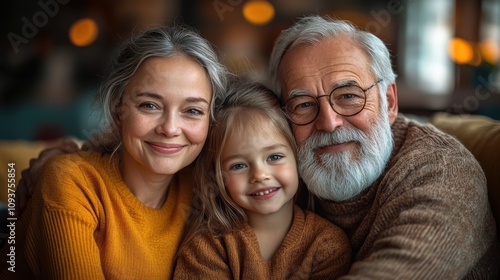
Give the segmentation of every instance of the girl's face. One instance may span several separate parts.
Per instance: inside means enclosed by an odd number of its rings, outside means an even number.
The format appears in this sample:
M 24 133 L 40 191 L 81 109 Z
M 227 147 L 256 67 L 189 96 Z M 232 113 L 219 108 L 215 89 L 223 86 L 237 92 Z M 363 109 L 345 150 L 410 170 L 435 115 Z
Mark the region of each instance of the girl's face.
M 145 60 L 130 79 L 124 93 L 119 119 L 121 129 L 123 145 L 123 161 L 125 177 L 130 173 L 139 172 L 142 176 L 157 175 L 171 175 L 193 162 L 200 152 L 205 142 L 208 133 L 210 105 L 212 94 L 211 84 L 204 69 L 198 63 L 183 55 L 176 55 L 171 57 L 153 57 Z
M 293 199 L 298 187 L 298 179 L 296 161 L 293 150 L 283 135 L 277 132 L 272 124 L 268 123 L 256 128 L 234 129 L 228 137 L 221 154 L 221 163 L 225 184 L 228 192 L 236 204 L 240 206 L 249 217 L 253 215 L 267 215 L 277 213 L 287 204 L 293 204 Z

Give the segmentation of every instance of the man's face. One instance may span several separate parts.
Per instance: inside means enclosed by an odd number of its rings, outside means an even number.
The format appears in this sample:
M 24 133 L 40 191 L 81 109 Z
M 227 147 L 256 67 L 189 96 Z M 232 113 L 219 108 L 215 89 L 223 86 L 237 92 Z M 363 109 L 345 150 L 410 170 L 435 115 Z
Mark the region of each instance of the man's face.
M 351 39 L 346 38 L 328 39 L 316 45 L 303 45 L 292 48 L 284 55 L 279 67 L 279 77 L 282 91 L 281 96 L 285 103 L 290 97 L 290 92 L 301 90 L 306 94 L 313 96 L 328 95 L 334 88 L 346 83 L 353 83 L 362 88 L 366 88 L 377 81 L 371 72 L 367 56 Z M 292 125 L 296 139 L 300 145 L 314 132 L 319 131 L 330 132 L 341 126 L 353 126 L 365 132 L 376 122 L 380 111 L 379 105 L 378 89 L 375 87 L 366 92 L 366 105 L 360 113 L 351 117 L 342 117 L 333 111 L 326 98 L 320 98 L 319 114 L 315 121 L 305 126 Z M 352 150 L 356 149 L 355 143 L 349 143 L 342 146 L 326 147 L 324 151 L 317 152 L 333 152 L 347 149 Z
M 335 200 L 343 200 L 351 198 L 359 193 L 380 176 L 392 150 L 392 141 L 390 125 L 394 120 L 395 113 L 388 108 L 387 102 L 381 103 L 377 86 L 366 91 L 366 104 L 363 110 L 354 116 L 346 117 L 337 114 L 330 105 L 327 98 L 319 98 L 319 115 L 312 123 L 303 126 L 291 125 L 299 147 L 299 169 L 304 180 L 313 193 L 323 198 Z M 285 103 L 293 92 L 298 92 L 317 97 L 330 94 L 333 89 L 343 84 L 354 84 L 364 89 L 377 82 L 371 70 L 367 55 L 349 38 L 328 39 L 316 45 L 303 45 L 292 48 L 284 55 L 279 68 L 279 77 L 282 90 L 281 97 Z M 389 102 L 394 102 L 392 96 Z M 395 94 L 392 87 L 390 92 Z

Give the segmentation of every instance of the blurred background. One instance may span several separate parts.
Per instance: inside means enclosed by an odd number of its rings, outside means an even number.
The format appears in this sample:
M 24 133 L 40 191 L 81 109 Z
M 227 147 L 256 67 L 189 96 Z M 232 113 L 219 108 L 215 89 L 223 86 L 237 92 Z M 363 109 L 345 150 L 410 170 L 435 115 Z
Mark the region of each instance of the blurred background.
M 281 31 L 302 15 L 319 14 L 349 20 L 358 26 L 373 33 L 386 42 L 392 54 L 394 68 L 398 76 L 398 92 L 401 112 L 425 116 L 441 111 L 457 114 L 479 114 L 500 120 L 500 0 L 357 0 L 345 1 L 323 0 L 189 0 L 112 0 L 108 1 L 46 0 L 3 1 L 1 29 L 2 33 L 0 59 L 0 140 L 50 140 L 67 135 L 86 140 L 98 127 L 98 121 L 93 117 L 91 105 L 92 98 L 108 66 L 110 59 L 120 42 L 129 37 L 131 32 L 158 25 L 187 24 L 195 28 L 217 48 L 225 65 L 232 71 L 258 79 L 264 79 L 269 56 L 275 39 Z

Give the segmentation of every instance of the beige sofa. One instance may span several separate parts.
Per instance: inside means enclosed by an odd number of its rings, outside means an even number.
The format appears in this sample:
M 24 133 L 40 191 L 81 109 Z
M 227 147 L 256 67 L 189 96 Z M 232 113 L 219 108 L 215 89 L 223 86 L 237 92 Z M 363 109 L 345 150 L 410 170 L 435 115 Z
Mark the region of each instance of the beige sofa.
M 437 113 L 428 120 L 440 129 L 453 135 L 459 139 L 474 155 L 477 158 L 485 172 L 488 182 L 488 191 L 491 205 L 496 221 L 500 226 L 500 121 L 495 121 L 485 117 L 468 115 L 452 115 L 444 113 Z M 0 189 L 0 201 L 7 202 L 7 173 L 9 163 L 15 163 L 15 176 L 17 183 L 21 177 L 21 171 L 28 167 L 30 159 L 37 157 L 40 151 L 44 148 L 58 144 L 54 142 L 37 142 L 15 141 L 0 141 L 0 182 L 2 182 Z
M 0 200 L 6 204 L 9 190 L 7 190 L 8 184 L 3 182 L 7 182 L 7 178 L 14 176 L 17 185 L 21 177 L 21 173 L 24 169 L 28 168 L 30 159 L 37 157 L 40 151 L 55 144 L 55 142 L 45 142 L 39 141 L 35 142 L 25 141 L 4 141 L 0 141 L 0 180 L 2 183 L 0 186 Z M 13 164 L 14 173 L 9 172 L 9 164 Z
M 480 163 L 485 173 L 487 180 L 489 200 L 497 225 L 497 231 L 500 232 L 500 139 L 500 121 L 496 121 L 486 117 L 466 115 L 451 115 L 444 113 L 440 113 L 434 115 L 430 120 L 435 126 L 444 131 L 453 135 L 463 143 L 472 153 Z

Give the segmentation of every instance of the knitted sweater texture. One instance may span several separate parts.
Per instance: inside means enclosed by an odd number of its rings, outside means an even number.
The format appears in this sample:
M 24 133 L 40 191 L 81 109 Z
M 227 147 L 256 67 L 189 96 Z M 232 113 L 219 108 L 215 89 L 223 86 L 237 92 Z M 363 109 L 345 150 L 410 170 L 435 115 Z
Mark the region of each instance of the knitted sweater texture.
M 118 156 L 111 157 L 107 154 L 101 154 L 93 152 L 82 152 L 57 157 L 45 165 L 37 188 L 16 228 L 16 264 L 14 273 L 5 269 L 6 261 L 2 262 L 3 269 L 0 279 L 168 279 L 171 275 L 173 258 L 179 246 L 185 225 L 186 216 L 191 204 L 191 186 L 174 177 L 169 187 L 167 200 L 160 209 L 149 208 L 140 202 L 123 182 L 118 166 Z M 2 259 L 8 254 L 9 246 L 4 246 L 2 253 Z
M 174 279 L 313 279 L 333 279 L 347 272 L 349 267 L 351 252 L 347 237 L 343 231 L 313 213 L 295 206 L 294 211 L 293 223 L 280 247 L 271 259 L 267 260 L 262 257 L 256 235 L 251 227 L 246 223 L 232 232 L 217 237 L 207 232 L 196 236 L 179 250 L 179 256 L 174 274 Z
M 343 279 L 497 279 L 500 265 L 500 249 L 496 235 L 495 223 L 488 203 L 486 181 L 479 164 L 466 148 L 451 136 L 443 133 L 433 127 L 411 121 L 399 115 L 392 127 L 395 145 L 393 152 L 383 174 L 365 191 L 349 201 L 337 202 L 322 200 L 317 202 L 320 214 L 346 231 L 353 248 L 353 262 L 350 272 Z

